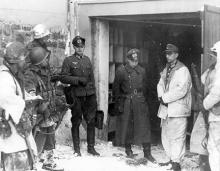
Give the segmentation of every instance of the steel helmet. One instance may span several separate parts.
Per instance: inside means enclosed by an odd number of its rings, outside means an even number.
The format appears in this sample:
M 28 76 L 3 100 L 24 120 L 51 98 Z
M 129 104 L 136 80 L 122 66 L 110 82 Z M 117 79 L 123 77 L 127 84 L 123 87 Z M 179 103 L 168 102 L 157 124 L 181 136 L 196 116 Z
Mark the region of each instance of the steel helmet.
M 34 65 L 38 65 L 42 62 L 50 55 L 50 51 L 47 50 L 41 47 L 34 47 L 30 52 L 29 56 L 30 62 L 30 63 Z
M 45 25 L 41 24 L 36 25 L 33 29 L 34 39 L 38 39 L 46 36 L 50 34 L 50 32 Z
M 26 56 L 26 49 L 24 45 L 22 43 L 18 42 L 14 41 L 16 42 L 12 42 L 8 44 L 7 44 L 5 53 L 4 58 L 8 63 L 18 63 L 20 61 L 25 60 Z

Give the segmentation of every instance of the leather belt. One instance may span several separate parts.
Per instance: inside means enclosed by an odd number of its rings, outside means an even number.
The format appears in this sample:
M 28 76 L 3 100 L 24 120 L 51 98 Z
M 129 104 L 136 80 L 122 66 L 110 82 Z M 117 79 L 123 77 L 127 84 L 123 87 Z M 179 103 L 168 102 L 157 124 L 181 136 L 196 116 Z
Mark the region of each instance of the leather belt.
M 126 95 L 127 96 L 138 95 L 140 95 L 138 96 L 143 95 L 143 91 L 142 90 L 134 89 L 131 93 Z
M 134 89 L 132 93 L 132 94 L 136 94 L 134 95 L 139 94 L 144 92 L 142 90 Z

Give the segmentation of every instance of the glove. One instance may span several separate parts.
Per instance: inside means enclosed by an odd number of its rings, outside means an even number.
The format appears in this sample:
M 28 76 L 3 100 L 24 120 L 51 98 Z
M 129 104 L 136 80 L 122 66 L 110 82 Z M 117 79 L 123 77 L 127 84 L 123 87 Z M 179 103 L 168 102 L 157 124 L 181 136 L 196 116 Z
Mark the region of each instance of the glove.
M 44 114 L 44 112 L 47 108 L 48 109 L 49 102 L 46 102 L 42 103 L 38 106 L 37 113 L 42 114 Z
M 60 80 L 61 76 L 62 75 L 54 75 L 52 76 L 51 77 L 51 82 L 55 82 Z
M 163 101 L 162 97 L 159 97 L 159 102 L 163 105 L 167 107 L 168 107 L 168 104 Z
M 81 84 L 82 86 L 86 86 L 87 82 L 87 79 L 84 77 L 80 77 L 78 78 L 79 84 Z

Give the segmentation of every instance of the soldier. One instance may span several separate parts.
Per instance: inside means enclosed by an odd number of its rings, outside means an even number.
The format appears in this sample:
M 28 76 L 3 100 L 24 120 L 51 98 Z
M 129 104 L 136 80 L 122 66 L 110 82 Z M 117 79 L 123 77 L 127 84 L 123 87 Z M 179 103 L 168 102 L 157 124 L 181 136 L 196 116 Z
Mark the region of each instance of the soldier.
M 72 105 L 71 110 L 72 115 L 71 119 L 72 125 L 72 136 L 74 148 L 74 154 L 77 156 L 81 156 L 80 147 L 79 127 L 82 121 L 82 114 L 87 124 L 87 149 L 88 153 L 97 156 L 101 155 L 94 149 L 95 141 L 95 119 L 97 107 L 94 76 L 92 66 L 89 57 L 85 56 L 84 53 L 85 43 L 85 39 L 77 35 L 72 41 L 73 46 L 76 52 L 71 56 L 67 57 L 63 62 L 61 75 L 58 79 L 63 83 L 70 84 L 69 90 L 65 94 L 72 94 L 71 99 L 66 99 L 71 101 Z
M 191 77 L 188 68 L 182 63 L 177 59 L 179 55 L 178 51 L 178 47 L 172 44 L 167 44 L 165 52 L 166 52 L 167 64 L 161 74 L 161 77 L 157 86 L 158 98 L 161 104 L 160 105 L 158 113 L 158 117 L 161 118 L 162 135 L 162 143 L 166 153 L 170 160 L 169 162 L 160 165 L 168 165 L 170 162 L 172 165 L 172 169 L 175 171 L 181 171 L 180 162 L 185 152 L 186 131 L 187 127 L 187 117 L 189 117 L 191 113 L 191 86 L 192 88 Z
M 59 168 L 54 161 L 53 156 L 53 149 L 55 149 L 55 128 L 57 128 L 57 123 L 61 123 L 60 122 L 63 116 L 67 110 L 65 103 L 65 98 L 60 91 L 56 91 L 55 87 L 51 81 L 52 72 L 50 69 L 49 60 L 50 56 L 50 52 L 47 48 L 45 41 L 49 34 L 49 32 L 44 25 L 38 24 L 40 25 L 35 26 L 34 31 L 34 41 L 29 44 L 28 47 L 29 53 L 28 58 L 28 62 L 30 62 L 29 68 L 25 71 L 25 89 L 30 93 L 34 93 L 43 97 L 44 101 L 39 107 L 38 110 L 39 115 L 38 116 L 38 127 L 35 127 L 35 133 L 36 133 L 35 140 L 37 145 L 39 156 L 42 156 L 43 151 L 46 155 L 46 160 L 44 160 L 43 167 L 44 169 L 53 170 L 64 170 Z M 39 127 L 39 131 L 36 131 L 38 129 Z
M 1 163 L 4 171 L 9 171 L 13 170 L 20 171 L 29 170 L 33 169 L 34 156 L 30 156 L 33 150 L 35 155 L 37 155 L 37 150 L 35 142 L 31 132 L 32 127 L 31 124 L 31 117 L 24 111 L 25 107 L 25 93 L 23 85 L 23 72 L 24 68 L 26 51 L 24 45 L 19 42 L 14 42 L 9 44 L 6 48 L 6 53 L 4 59 L 3 65 L 0 66 L 0 141 Z
M 204 86 L 205 97 L 203 101 L 203 104 L 200 104 L 202 108 L 203 113 L 207 113 L 208 115 L 208 120 L 209 124 L 208 129 L 208 143 L 203 145 L 207 145 L 207 149 L 209 154 L 209 159 L 210 167 L 212 171 L 219 171 L 220 169 L 220 164 L 219 166 L 220 158 L 220 80 L 219 76 L 220 72 L 220 41 L 217 41 L 211 49 L 212 54 L 211 54 L 215 59 L 216 57 L 216 63 L 214 64 L 205 71 L 202 76 L 202 82 Z
M 55 128 L 57 128 L 57 124 L 62 120 L 63 116 L 67 110 L 65 103 L 65 98 L 62 93 L 56 90 L 54 86 L 51 82 L 51 73 L 49 65 L 49 58 L 50 52 L 45 49 L 41 47 L 34 47 L 29 54 L 29 59 L 31 63 L 28 68 L 25 72 L 25 89 L 30 93 L 34 93 L 41 96 L 44 100 L 38 107 L 38 120 L 36 129 L 36 133 L 35 140 L 37 145 L 39 156 L 42 152 L 46 153 L 46 159 L 43 164 L 43 169 L 57 171 L 62 169 L 58 167 L 54 161 L 53 157 L 54 153 L 53 154 L 53 149 L 55 149 Z
M 143 147 L 144 157 L 150 161 L 156 164 L 156 161 L 151 154 L 151 129 L 149 120 L 149 116 L 148 105 L 146 102 L 146 96 L 145 98 L 147 88 L 146 81 L 145 69 L 138 65 L 138 61 L 139 49 L 130 49 L 127 54 L 127 64 L 119 67 L 116 72 L 115 79 L 113 85 L 113 96 L 116 101 L 116 106 L 118 106 L 118 112 L 119 116 L 117 116 L 116 129 L 116 145 L 125 145 L 125 151 L 128 157 L 133 157 L 133 152 L 131 148 L 131 144 L 142 144 Z

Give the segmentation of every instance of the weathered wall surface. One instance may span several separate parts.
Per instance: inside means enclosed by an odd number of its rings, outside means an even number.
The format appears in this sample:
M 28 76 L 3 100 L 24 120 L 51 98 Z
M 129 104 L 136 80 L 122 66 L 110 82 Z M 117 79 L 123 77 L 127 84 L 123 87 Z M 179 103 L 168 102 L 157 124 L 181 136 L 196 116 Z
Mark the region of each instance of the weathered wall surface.
M 24 36 L 24 40 L 23 41 L 25 45 L 32 40 L 31 30 L 35 25 L 40 23 L 44 24 L 49 28 L 52 33 L 48 42 L 49 49 L 52 51 L 51 59 L 51 63 L 56 67 L 60 67 L 65 56 L 64 54 L 66 43 L 67 38 L 66 19 L 67 12 L 66 11 L 67 1 L 53 0 L 1 0 L 0 13 L 0 57 L 2 57 L 4 49 L 7 43 L 13 41 L 18 33 Z M 0 58 L 0 62 L 3 60 Z

